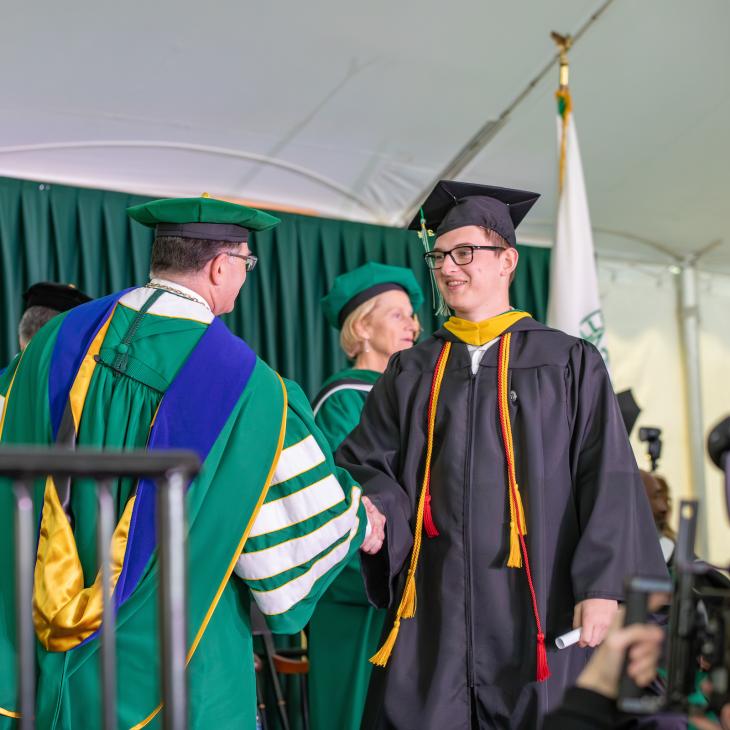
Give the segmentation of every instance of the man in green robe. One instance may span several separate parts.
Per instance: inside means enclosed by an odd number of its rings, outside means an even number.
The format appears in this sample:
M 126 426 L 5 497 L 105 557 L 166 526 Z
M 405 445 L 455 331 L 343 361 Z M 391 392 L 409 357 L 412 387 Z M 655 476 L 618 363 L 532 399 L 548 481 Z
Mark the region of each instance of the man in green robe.
M 248 232 L 276 226 L 276 217 L 248 208 L 205 197 L 151 202 L 128 210 L 134 220 L 156 228 L 149 283 L 81 306 L 51 321 L 29 344 L 13 378 L 0 421 L 1 442 L 110 448 L 191 448 L 199 453 L 204 467 L 187 491 L 189 717 L 192 728 L 253 728 L 255 724 L 255 683 L 248 605 L 253 597 L 273 632 L 292 633 L 304 628 L 320 595 L 360 546 L 367 523 L 358 485 L 336 465 L 300 388 L 277 375 L 216 317 L 233 309 L 237 295 L 256 259 L 247 248 Z M 51 478 L 34 486 L 40 525 L 32 612 L 38 640 L 37 727 L 70 729 L 99 727 L 101 715 L 98 657 L 101 606 L 96 547 L 96 497 L 84 483 L 58 484 Z M 112 575 L 117 616 L 118 726 L 125 728 L 160 727 L 162 722 L 157 611 L 158 570 L 154 526 L 154 485 L 121 478 L 113 483 L 118 519 L 112 544 Z M 14 725 L 16 704 L 11 491 L 2 488 L 0 512 L 0 727 Z M 374 550 L 382 542 L 383 526 L 374 523 L 364 547 Z
M 322 302 L 325 315 L 332 326 L 340 330 L 340 345 L 352 362 L 352 367 L 339 371 L 327 380 L 313 403 L 315 422 L 321 429 L 333 452 L 357 425 L 367 396 L 394 353 L 412 346 L 420 328 L 414 312 L 422 305 L 423 296 L 413 273 L 406 268 L 370 262 L 336 278 L 331 290 Z M 359 555 L 353 555 L 347 566 L 333 582 L 318 604 L 309 625 L 309 695 L 312 727 L 318 730 L 359 730 L 372 668 L 368 659 L 377 649 L 382 631 L 385 612 L 370 606 L 364 587 Z

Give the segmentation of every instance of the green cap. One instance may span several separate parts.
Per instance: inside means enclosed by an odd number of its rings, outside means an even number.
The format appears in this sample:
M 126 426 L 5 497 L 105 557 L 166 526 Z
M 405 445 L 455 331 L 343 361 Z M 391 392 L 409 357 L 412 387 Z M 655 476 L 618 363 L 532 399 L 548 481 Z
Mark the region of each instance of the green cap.
M 326 318 L 333 327 L 340 329 L 348 315 L 363 303 L 383 292 L 391 290 L 401 290 L 408 294 L 414 310 L 418 310 L 423 302 L 423 294 L 412 271 L 407 268 L 371 262 L 337 277 L 329 293 L 321 300 Z
M 212 198 L 205 194 L 198 198 L 159 199 L 128 208 L 127 213 L 132 219 L 149 227 L 155 227 L 157 236 L 176 236 L 187 238 L 241 242 L 248 240 L 248 231 L 263 231 L 274 227 L 280 222 L 278 218 L 262 211 L 238 204 Z

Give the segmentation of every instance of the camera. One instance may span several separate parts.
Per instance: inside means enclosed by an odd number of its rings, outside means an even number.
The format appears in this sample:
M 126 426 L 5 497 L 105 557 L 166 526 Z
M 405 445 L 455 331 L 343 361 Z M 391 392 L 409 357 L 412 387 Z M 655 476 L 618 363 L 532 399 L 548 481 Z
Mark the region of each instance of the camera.
M 639 430 L 639 439 L 643 442 L 647 442 L 648 455 L 651 462 L 651 471 L 654 472 L 656 470 L 662 449 L 661 433 L 661 429 L 656 427 L 641 427 Z
M 680 503 L 678 537 L 673 559 L 673 580 L 634 577 L 627 581 L 626 600 L 626 624 L 646 622 L 649 594 L 656 592 L 671 592 L 667 641 L 665 654 L 666 682 L 663 690 L 646 693 L 635 685 L 624 672 L 620 682 L 618 704 L 620 710 L 634 714 L 653 714 L 659 712 L 690 713 L 689 697 L 696 691 L 696 677 L 700 668 L 706 671 L 713 688 L 709 701 L 709 709 L 717 712 L 730 701 L 730 580 L 714 567 L 696 558 L 694 551 L 697 524 L 698 504 L 696 500 L 685 500 Z M 728 511 L 730 515 L 730 416 L 713 428 L 708 439 L 708 450 L 714 463 L 724 470 Z M 640 439 L 649 442 L 650 458 L 655 452 L 657 460 L 660 453 L 659 429 L 641 429 Z M 659 444 L 652 453 L 652 443 Z

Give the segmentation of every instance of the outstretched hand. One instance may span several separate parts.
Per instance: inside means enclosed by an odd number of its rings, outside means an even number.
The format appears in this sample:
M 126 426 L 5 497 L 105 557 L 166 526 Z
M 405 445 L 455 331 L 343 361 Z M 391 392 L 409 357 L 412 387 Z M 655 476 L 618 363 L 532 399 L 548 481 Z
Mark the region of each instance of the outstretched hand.
M 385 530 L 386 518 L 372 503 L 366 496 L 362 496 L 362 503 L 365 509 L 370 529 L 363 542 L 360 549 L 367 554 L 373 555 L 379 552 L 385 540 Z

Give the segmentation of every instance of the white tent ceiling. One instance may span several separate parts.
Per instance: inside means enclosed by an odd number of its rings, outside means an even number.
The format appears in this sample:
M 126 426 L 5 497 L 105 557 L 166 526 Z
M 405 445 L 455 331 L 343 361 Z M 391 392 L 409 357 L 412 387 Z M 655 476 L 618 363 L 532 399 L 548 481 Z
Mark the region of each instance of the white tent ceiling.
M 72 0 L 65 3 L 17 3 L 5 10 L 0 28 L 0 175 L 160 195 L 211 194 L 261 202 L 331 216 L 396 225 L 476 131 L 490 120 L 497 120 L 556 53 L 548 31 L 575 33 L 603 3 L 599 0 L 453 0 L 446 2 L 403 0 L 272 2 L 113 2 Z M 725 0 L 614 0 L 571 50 L 571 86 L 598 252 L 659 262 L 672 260 L 638 239 L 653 241 L 679 257 L 719 242 L 702 260 L 703 266 L 730 270 L 730 4 Z M 542 191 L 543 197 L 521 229 L 523 240 L 551 240 L 556 197 L 555 67 L 534 87 L 460 176 L 465 179 Z

